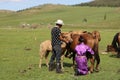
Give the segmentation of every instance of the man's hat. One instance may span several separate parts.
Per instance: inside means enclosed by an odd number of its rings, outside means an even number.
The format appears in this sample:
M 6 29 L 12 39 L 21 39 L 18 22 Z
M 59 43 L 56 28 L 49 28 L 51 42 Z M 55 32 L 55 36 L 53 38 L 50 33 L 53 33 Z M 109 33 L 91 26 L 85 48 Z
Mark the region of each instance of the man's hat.
M 64 25 L 63 21 L 59 19 L 55 22 L 57 24 Z

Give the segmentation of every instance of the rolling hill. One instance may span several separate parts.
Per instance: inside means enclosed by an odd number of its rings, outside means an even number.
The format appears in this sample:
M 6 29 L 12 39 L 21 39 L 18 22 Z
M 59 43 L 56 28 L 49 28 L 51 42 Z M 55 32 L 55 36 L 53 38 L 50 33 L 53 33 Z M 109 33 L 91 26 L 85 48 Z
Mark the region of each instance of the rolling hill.
M 120 0 L 96 0 L 86 3 L 78 4 L 78 6 L 96 6 L 100 7 L 101 6 L 114 7 L 120 7 Z
M 54 22 L 58 19 L 63 19 L 65 23 L 65 27 L 71 27 L 76 28 L 74 27 L 87 28 L 98 28 L 110 29 L 108 28 L 115 29 L 119 29 L 120 21 L 120 8 L 118 7 L 93 7 L 83 6 L 85 7 L 77 6 L 70 6 L 60 5 L 46 4 L 48 5 L 38 6 L 34 7 L 19 11 L 15 12 L 5 13 L 7 12 L 0 12 L 0 26 L 1 28 L 16 27 L 20 27 L 20 25 L 24 23 L 29 24 L 37 24 L 44 27 L 48 26 L 50 23 L 50 25 L 54 25 Z

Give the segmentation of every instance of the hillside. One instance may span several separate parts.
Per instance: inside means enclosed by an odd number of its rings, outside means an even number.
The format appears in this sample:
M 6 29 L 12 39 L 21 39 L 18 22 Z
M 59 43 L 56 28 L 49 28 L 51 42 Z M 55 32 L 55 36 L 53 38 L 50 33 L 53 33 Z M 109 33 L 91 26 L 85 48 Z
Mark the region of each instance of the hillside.
M 101 6 L 114 7 L 120 7 L 120 0 L 96 0 L 86 3 L 79 4 L 76 6 Z
M 0 10 L 0 13 L 12 13 L 16 11 L 6 10 Z
M 9 27 L 9 26 L 14 27 L 20 28 L 21 24 L 27 23 L 25 24 L 35 24 L 40 26 L 38 27 L 46 27 L 50 24 L 52 27 L 57 19 L 63 19 L 65 23 L 65 28 L 76 28 L 74 27 L 86 28 L 101 29 L 99 28 L 108 29 L 118 29 L 120 28 L 119 24 L 120 26 L 120 8 L 101 7 L 87 7 L 73 6 L 55 5 L 45 5 L 43 6 L 39 6 L 35 7 L 20 11 L 15 12 L 8 14 L 6 14 L 0 13 L 0 28 Z
M 49 4 L 43 4 L 45 5 L 40 5 L 33 7 L 21 10 L 17 11 L 18 12 L 25 12 L 23 13 L 28 12 L 34 13 L 38 12 L 42 12 L 54 10 L 64 7 L 65 7 L 65 5 L 61 5 Z
M 7 10 L 0 10 L 0 17 L 5 17 L 3 16 L 9 15 L 15 13 L 15 11 Z

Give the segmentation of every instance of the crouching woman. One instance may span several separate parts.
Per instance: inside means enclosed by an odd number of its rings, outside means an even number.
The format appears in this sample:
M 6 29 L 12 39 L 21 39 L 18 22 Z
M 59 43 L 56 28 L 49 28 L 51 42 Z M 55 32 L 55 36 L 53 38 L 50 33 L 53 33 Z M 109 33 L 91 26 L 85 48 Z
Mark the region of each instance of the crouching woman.
M 79 41 L 80 43 L 75 47 L 76 53 L 75 61 L 76 61 L 77 66 L 75 70 L 75 76 L 81 75 L 85 75 L 88 74 L 89 70 L 88 69 L 87 61 L 87 57 L 86 57 L 88 53 L 89 56 L 90 54 L 93 59 L 94 52 L 91 48 L 84 43 L 85 40 L 84 39 L 82 36 L 80 36 Z

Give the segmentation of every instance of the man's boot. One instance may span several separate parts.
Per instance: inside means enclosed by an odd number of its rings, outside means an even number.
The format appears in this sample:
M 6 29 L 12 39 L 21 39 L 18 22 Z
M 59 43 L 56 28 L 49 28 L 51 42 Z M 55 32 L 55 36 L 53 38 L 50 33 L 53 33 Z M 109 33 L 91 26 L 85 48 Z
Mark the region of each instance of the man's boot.
M 55 63 L 49 63 L 49 71 L 53 71 L 55 67 L 54 64 Z
M 77 68 L 77 66 L 75 66 L 74 71 L 75 71 L 74 76 L 79 76 L 79 72 Z
M 56 73 L 63 73 L 61 69 L 61 65 L 62 64 L 58 63 L 56 65 Z
M 78 70 L 76 69 L 75 68 L 75 72 L 74 76 L 79 76 L 80 75 Z

